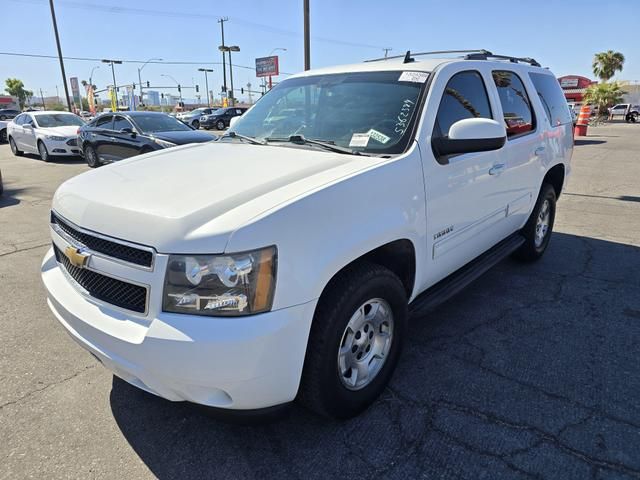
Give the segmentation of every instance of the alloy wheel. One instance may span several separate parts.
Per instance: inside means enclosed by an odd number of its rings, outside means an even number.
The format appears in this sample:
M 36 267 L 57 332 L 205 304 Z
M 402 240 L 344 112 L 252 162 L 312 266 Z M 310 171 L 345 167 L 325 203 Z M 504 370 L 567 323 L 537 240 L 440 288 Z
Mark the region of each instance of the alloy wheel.
M 543 203 L 537 218 L 535 233 L 535 245 L 538 249 L 543 243 L 549 229 L 550 217 L 550 205 L 549 201 L 545 199 Z

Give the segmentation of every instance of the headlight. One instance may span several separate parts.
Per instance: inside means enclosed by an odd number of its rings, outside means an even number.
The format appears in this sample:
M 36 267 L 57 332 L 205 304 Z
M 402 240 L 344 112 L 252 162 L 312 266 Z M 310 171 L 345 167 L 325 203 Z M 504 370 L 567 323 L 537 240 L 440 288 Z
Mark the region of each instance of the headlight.
M 46 135 L 45 138 L 49 140 L 56 141 L 65 141 L 67 137 L 48 135 Z
M 260 250 L 228 255 L 170 255 L 166 272 L 163 296 L 163 311 L 197 315 L 220 316 L 237 316 L 254 314 L 271 310 L 274 293 L 277 257 L 276 247 L 269 247 Z
M 154 139 L 155 143 L 164 148 L 169 148 L 177 145 L 174 143 L 158 139 Z

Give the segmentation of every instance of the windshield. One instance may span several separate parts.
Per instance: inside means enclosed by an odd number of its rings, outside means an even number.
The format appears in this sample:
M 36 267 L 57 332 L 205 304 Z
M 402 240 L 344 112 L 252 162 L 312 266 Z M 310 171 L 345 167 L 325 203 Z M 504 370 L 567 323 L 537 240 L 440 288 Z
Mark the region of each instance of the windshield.
M 35 119 L 39 127 L 43 128 L 47 128 L 67 126 L 80 126 L 84 125 L 84 121 L 80 118 L 75 115 L 66 113 L 59 114 L 54 114 L 34 115 Z
M 284 139 L 296 135 L 359 151 L 374 153 L 400 153 L 405 150 L 416 115 L 419 97 L 428 77 L 426 72 L 364 72 L 324 75 L 296 78 L 282 82 L 261 99 L 256 105 L 239 119 L 232 130 L 239 134 L 260 139 Z
M 130 117 L 142 132 L 150 133 L 157 132 L 182 131 L 191 131 L 191 128 L 178 120 L 176 118 L 161 114 L 141 114 Z

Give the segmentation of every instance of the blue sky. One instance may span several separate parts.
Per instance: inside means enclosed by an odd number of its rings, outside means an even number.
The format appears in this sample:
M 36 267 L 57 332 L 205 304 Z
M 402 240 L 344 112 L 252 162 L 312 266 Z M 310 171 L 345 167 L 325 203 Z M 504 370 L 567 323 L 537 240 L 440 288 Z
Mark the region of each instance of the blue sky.
M 357 0 L 311 0 L 311 67 L 354 62 L 382 56 L 384 47 L 394 48 L 390 54 L 399 54 L 409 49 L 417 51 L 462 48 L 485 48 L 498 53 L 533 57 L 559 75 L 580 74 L 591 77 L 591 62 L 594 52 L 613 49 L 626 55 L 625 67 L 619 79 L 640 80 L 640 54 L 637 22 L 640 17 L 640 1 L 634 0 L 539 0 L 535 1 L 453 0 L 447 2 L 430 0 L 396 0 L 392 2 Z M 280 55 L 281 71 L 293 73 L 303 69 L 302 0 L 251 0 L 222 2 L 211 0 L 135 0 L 54 0 L 64 56 L 73 57 L 110 58 L 144 61 L 155 56 L 168 61 L 219 62 L 220 29 L 216 19 L 225 15 L 230 20 L 225 23 L 226 44 L 239 45 L 242 50 L 233 57 L 234 65 L 253 66 L 255 57 L 267 55 L 274 48 L 287 48 Z M 56 55 L 56 48 L 47 0 L 1 0 L 3 34 L 0 52 Z M 24 58 L 0 55 L 0 82 L 9 77 L 21 78 L 28 88 L 37 91 L 42 88 L 45 95 L 55 95 L 56 85 L 63 93 L 60 70 L 56 59 Z M 142 79 L 156 86 L 173 84 L 163 74 L 173 75 L 184 87 L 198 83 L 204 92 L 204 79 L 197 67 L 206 66 L 215 70 L 209 79 L 210 89 L 219 92 L 222 81 L 221 65 L 146 65 Z M 100 89 L 111 82 L 110 67 L 99 62 L 66 60 L 67 75 L 87 79 L 92 67 L 100 65 L 92 77 Z M 118 84 L 137 82 L 137 63 L 116 66 Z M 250 69 L 234 68 L 235 91 L 250 82 L 256 87 L 258 81 Z M 194 96 L 185 88 L 184 97 Z M 629 28 L 624 28 L 625 19 L 629 20 Z

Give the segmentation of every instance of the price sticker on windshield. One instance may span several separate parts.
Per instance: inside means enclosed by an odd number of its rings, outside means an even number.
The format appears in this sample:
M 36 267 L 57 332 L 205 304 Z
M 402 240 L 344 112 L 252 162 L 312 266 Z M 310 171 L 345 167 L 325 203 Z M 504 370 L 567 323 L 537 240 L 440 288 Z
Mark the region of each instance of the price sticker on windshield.
M 427 72 L 413 71 L 404 71 L 400 76 L 398 81 L 401 81 L 417 83 L 425 83 L 428 77 L 429 76 Z
M 353 133 L 352 137 L 349 144 L 349 147 L 366 147 L 368 144 L 370 138 L 370 134 L 368 132 L 366 133 Z

